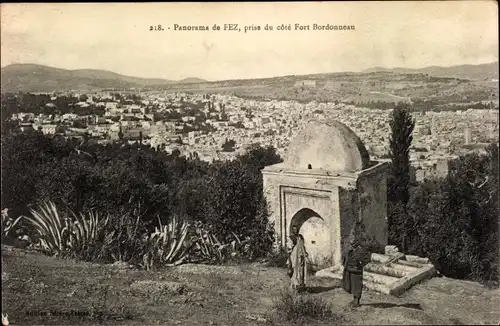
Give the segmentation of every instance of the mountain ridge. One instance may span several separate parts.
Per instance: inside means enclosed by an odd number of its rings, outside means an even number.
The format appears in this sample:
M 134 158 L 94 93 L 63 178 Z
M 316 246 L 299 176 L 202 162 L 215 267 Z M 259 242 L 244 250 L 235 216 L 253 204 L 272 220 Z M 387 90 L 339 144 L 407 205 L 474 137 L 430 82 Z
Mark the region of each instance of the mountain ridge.
M 36 64 L 12 64 L 1 68 L 1 83 L 2 91 L 46 92 L 74 90 L 94 90 L 106 88 L 122 89 L 139 88 L 162 85 L 191 84 L 202 84 L 212 82 L 196 77 L 190 77 L 179 80 L 173 80 L 158 78 L 146 78 L 129 76 L 106 70 L 94 69 L 79 69 L 71 70 Z M 437 77 L 445 77 L 475 80 L 485 80 L 498 79 L 498 61 L 493 63 L 474 65 L 459 65 L 446 67 L 440 66 L 431 66 L 417 69 L 398 67 L 393 68 L 375 67 L 358 72 L 350 72 L 354 74 L 362 74 L 380 72 L 407 74 L 425 74 Z M 295 78 L 300 78 L 305 76 L 326 75 L 324 74 L 301 75 L 293 76 Z M 262 78 L 265 79 L 275 79 L 280 77 Z
M 383 72 L 406 73 L 418 73 L 431 75 L 437 77 L 446 77 L 476 80 L 493 79 L 498 79 L 498 74 L 499 64 L 497 60 L 496 62 L 475 65 L 468 64 L 449 66 L 430 66 L 422 68 L 410 68 L 396 67 L 392 68 L 380 67 L 375 67 L 363 70 L 364 73 Z
M 200 78 L 192 77 L 186 78 L 179 81 L 159 78 L 146 78 L 129 76 L 106 70 L 96 69 L 79 69 L 71 70 L 30 63 L 26 64 L 12 64 L 1 68 L 1 81 L 2 89 L 8 91 L 41 91 L 68 90 L 74 89 L 85 90 L 89 90 L 107 88 L 139 88 L 161 84 L 179 84 L 208 82 Z

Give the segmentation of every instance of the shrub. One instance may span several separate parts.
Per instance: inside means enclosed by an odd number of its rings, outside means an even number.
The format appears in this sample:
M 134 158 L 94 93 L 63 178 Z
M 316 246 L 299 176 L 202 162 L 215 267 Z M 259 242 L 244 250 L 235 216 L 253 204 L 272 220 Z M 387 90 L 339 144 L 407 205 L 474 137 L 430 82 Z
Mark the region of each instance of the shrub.
M 274 247 L 269 253 L 266 258 L 267 262 L 267 266 L 274 267 L 280 267 L 284 268 L 287 267 L 288 256 L 289 256 L 286 248 L 279 246 L 281 247 L 275 248 Z
M 19 223 L 22 218 L 22 216 L 20 216 L 15 219 L 11 218 L 8 214 L 6 210 L 3 210 L 2 213 L 1 228 L 2 226 L 2 241 L 3 243 L 6 239 L 11 240 L 13 240 L 16 236 L 16 231 L 17 231 L 20 224 L 21 223 Z
M 448 176 L 442 179 L 423 182 L 413 189 L 407 211 L 406 221 L 410 246 L 407 253 L 429 257 L 441 273 L 449 277 L 464 278 L 481 281 L 498 281 L 498 238 L 499 234 L 498 223 L 498 145 L 491 146 L 487 155 L 472 154 L 464 156 L 453 162 Z
M 297 325 L 309 321 L 315 322 L 326 321 L 330 324 L 334 324 L 338 323 L 342 320 L 341 316 L 333 312 L 331 305 L 319 297 L 308 294 L 297 294 L 289 290 L 283 290 L 278 298 L 274 301 L 274 308 L 276 316 L 279 320 L 284 320 L 292 324 Z
M 250 240 L 248 237 L 242 241 L 237 235 L 233 233 L 233 239 L 229 242 L 222 242 L 209 230 L 213 229 L 198 222 L 195 225 L 195 229 L 194 231 L 196 235 L 193 250 L 193 260 L 209 263 L 214 263 L 218 264 L 230 261 L 234 261 L 244 259 L 249 256 L 250 245 L 249 244 Z
M 208 231 L 219 239 L 221 243 L 231 243 L 236 237 L 240 239 L 248 239 L 249 249 L 246 256 L 250 260 L 264 256 L 269 250 L 273 242 L 268 227 L 268 214 L 262 190 L 262 178 L 258 170 L 249 168 L 237 161 L 216 164 L 205 178 L 204 185 L 203 215 L 194 219 L 203 222 Z
M 144 253 L 146 252 L 145 247 L 146 242 L 144 241 L 145 235 L 149 233 L 147 225 L 140 220 L 140 215 L 133 212 L 122 210 L 110 216 L 110 223 L 105 232 L 106 234 L 102 244 L 102 252 L 106 262 L 112 262 L 121 261 L 136 265 L 143 263 Z
M 100 251 L 89 255 L 104 261 L 124 260 L 134 264 L 143 263 L 143 255 L 148 245 L 143 237 L 153 232 L 157 216 L 161 217 L 161 223 L 167 225 L 174 214 L 182 216 L 190 223 L 199 222 L 227 248 L 234 246 L 230 251 L 234 256 L 250 260 L 265 256 L 273 243 L 272 231 L 268 226 L 268 213 L 262 190 L 262 176 L 259 170 L 267 165 L 282 161 L 274 148 L 253 146 L 250 151 L 231 162 L 217 162 L 209 164 L 196 159 L 189 160 L 177 154 L 168 154 L 140 145 L 132 146 L 118 143 L 110 145 L 91 145 L 70 139 L 56 138 L 52 139 L 39 133 L 31 135 L 9 135 L 2 139 L 2 192 L 2 207 L 12 207 L 15 216 L 32 214 L 27 207 L 51 200 L 58 208 L 64 208 L 64 216 L 55 219 L 50 209 L 42 213 L 54 230 L 62 231 L 65 217 L 75 221 L 74 213 L 99 212 L 103 216 L 109 216 L 108 225 L 104 226 L 104 237 L 98 240 Z M 58 235 L 49 228 L 45 234 L 47 250 L 52 252 L 65 251 L 59 243 Z M 188 230 L 188 239 L 193 235 L 194 230 Z M 81 151 L 91 154 L 85 156 Z
M 51 255 L 70 256 L 91 260 L 100 258 L 98 243 L 103 239 L 105 230 L 108 225 L 109 219 L 100 219 L 98 215 L 92 212 L 87 215 L 70 212 L 63 216 L 59 211 L 54 203 L 49 201 L 41 204 L 37 210 L 31 209 L 32 216 L 26 218 L 33 228 L 35 233 L 35 238 L 43 251 Z
M 145 252 L 143 256 L 143 265 L 147 270 L 152 269 L 154 265 L 177 265 L 183 262 L 188 258 L 187 253 L 190 248 L 186 243 L 186 238 L 188 234 L 188 230 L 189 224 L 185 221 L 178 222 L 178 218 L 174 215 L 167 225 L 162 225 L 160 218 L 159 220 L 159 227 L 156 227 L 154 232 L 146 236 L 145 241 Z

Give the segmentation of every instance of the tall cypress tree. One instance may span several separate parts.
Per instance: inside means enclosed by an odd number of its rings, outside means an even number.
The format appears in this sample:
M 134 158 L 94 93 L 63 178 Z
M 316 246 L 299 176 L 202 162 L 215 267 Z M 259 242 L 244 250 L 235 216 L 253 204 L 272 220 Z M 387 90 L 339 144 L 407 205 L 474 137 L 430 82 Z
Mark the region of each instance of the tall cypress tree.
M 407 221 L 406 206 L 409 200 L 410 174 L 410 149 L 413 138 L 413 133 L 415 122 L 411 115 L 409 105 L 405 103 L 400 103 L 392 110 L 390 125 L 391 129 L 390 146 L 390 156 L 392 163 L 390 174 L 388 178 L 388 208 L 389 236 L 389 242 L 398 245 L 405 251 L 407 248 L 407 237 L 408 233 L 407 226 Z
M 392 163 L 391 174 L 389 178 L 388 188 L 388 200 L 393 203 L 400 202 L 406 205 L 409 199 L 410 169 L 410 149 L 413 138 L 413 132 L 415 125 L 415 120 L 412 118 L 408 104 L 404 103 L 400 103 L 392 110 L 390 125 L 391 129 L 390 146 L 390 156 Z

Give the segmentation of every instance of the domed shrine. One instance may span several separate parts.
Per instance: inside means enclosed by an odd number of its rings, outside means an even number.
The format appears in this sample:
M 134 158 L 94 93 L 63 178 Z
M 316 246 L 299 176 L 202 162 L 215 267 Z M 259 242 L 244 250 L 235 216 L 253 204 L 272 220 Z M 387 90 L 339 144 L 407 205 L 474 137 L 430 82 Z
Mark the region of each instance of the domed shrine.
M 345 125 L 337 121 L 332 121 L 324 122 L 316 120 L 310 120 L 302 130 L 292 141 L 288 149 L 288 155 L 285 162 L 286 166 L 291 169 L 320 169 L 334 171 L 348 171 L 352 172 L 367 169 L 370 164 L 370 160 L 368 152 L 359 137 L 350 129 Z
M 355 222 L 363 223 L 366 230 L 383 246 L 387 244 L 387 207 L 386 200 L 388 163 L 371 161 L 368 152 L 359 137 L 347 126 L 337 121 L 329 121 L 309 120 L 291 142 L 284 162 L 263 168 L 264 193 L 267 199 L 276 231 L 276 241 L 281 246 L 286 246 L 292 226 L 296 226 L 304 237 L 306 249 L 309 254 L 311 266 L 316 270 L 341 264 L 341 250 Z

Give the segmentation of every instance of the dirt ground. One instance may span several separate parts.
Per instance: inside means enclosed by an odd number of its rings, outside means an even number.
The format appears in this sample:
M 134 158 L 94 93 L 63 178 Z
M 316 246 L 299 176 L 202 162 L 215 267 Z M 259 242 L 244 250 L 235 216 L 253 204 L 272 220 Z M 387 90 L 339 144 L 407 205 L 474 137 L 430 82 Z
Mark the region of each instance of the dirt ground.
M 2 250 L 2 313 L 8 314 L 10 325 L 29 324 L 57 324 L 86 325 L 99 323 L 115 325 L 263 325 L 272 323 L 276 325 L 291 325 L 286 320 L 276 320 L 273 306 L 280 293 L 289 283 L 285 270 L 255 264 L 231 266 L 186 265 L 154 271 L 141 271 L 118 265 L 102 265 L 58 259 L 16 249 L 12 250 Z M 476 283 L 443 278 L 434 278 L 414 287 L 398 298 L 366 291 L 363 295 L 361 308 L 349 308 L 350 295 L 341 290 L 337 281 L 328 279 L 317 279 L 313 277 L 310 284 L 310 296 L 319 296 L 331 304 L 333 311 L 343 316 L 342 324 L 498 324 L 500 320 L 500 293 L 498 289 L 490 290 Z M 320 321 L 309 321 L 308 325 L 318 325 Z

